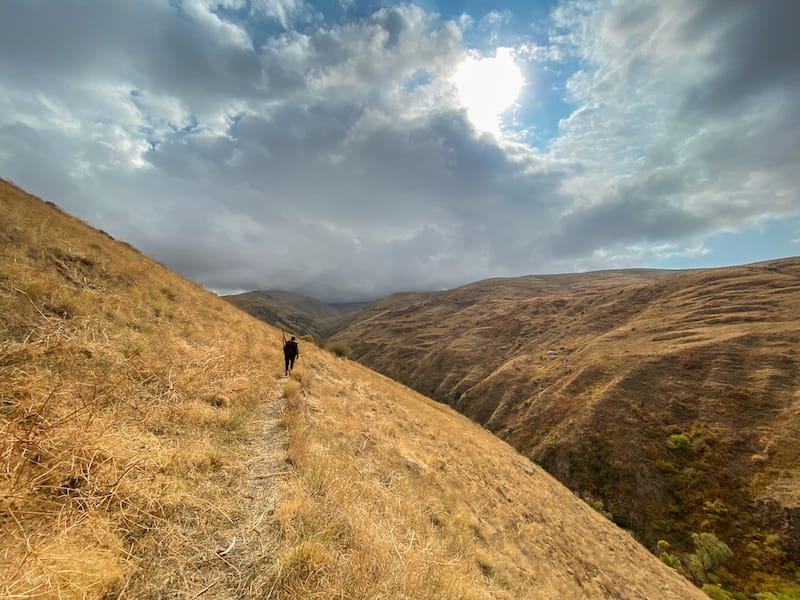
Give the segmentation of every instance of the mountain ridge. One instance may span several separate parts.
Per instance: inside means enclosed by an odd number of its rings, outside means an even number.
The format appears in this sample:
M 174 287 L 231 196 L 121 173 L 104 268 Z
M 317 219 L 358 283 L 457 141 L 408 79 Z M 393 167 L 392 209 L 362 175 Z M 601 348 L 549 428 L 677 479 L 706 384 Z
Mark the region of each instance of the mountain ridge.
M 331 321 L 342 317 L 343 313 L 338 309 L 308 296 L 289 292 L 274 290 L 258 290 L 238 294 L 222 296 L 223 299 L 261 320 L 281 329 L 300 335 L 310 335 L 317 339 L 323 336 Z

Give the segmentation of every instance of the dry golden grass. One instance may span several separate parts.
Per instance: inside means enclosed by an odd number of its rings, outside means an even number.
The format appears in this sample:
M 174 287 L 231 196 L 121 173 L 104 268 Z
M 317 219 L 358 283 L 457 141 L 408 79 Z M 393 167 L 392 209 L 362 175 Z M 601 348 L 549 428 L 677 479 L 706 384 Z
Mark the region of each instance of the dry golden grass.
M 288 481 L 276 513 L 282 539 L 272 564 L 258 574 L 257 588 L 275 598 L 415 598 L 419 599 L 518 598 L 704 598 L 703 594 L 649 554 L 629 536 L 580 501 L 510 447 L 464 417 L 358 365 L 314 348 L 305 348 L 301 390 L 288 397 L 283 419 L 289 433 L 288 456 L 299 477 Z
M 247 433 L 249 419 L 279 371 L 279 337 L 219 299 L 156 264 L 123 243 L 119 243 L 4 183 L 0 185 L 0 531 L 4 541 L 0 561 L 0 597 L 106 597 L 124 592 L 131 597 L 170 597 L 202 586 L 209 563 L 214 567 L 214 536 L 240 511 L 236 485 L 242 474 L 241 443 Z

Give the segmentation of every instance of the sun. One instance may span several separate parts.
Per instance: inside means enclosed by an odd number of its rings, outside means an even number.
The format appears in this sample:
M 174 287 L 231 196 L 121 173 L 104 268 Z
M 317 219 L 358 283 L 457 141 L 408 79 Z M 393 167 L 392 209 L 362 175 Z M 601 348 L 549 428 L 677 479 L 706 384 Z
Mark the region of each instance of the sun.
M 461 103 L 466 109 L 470 120 L 479 131 L 500 135 L 501 114 L 513 104 L 519 95 L 525 81 L 519 68 L 514 61 L 511 48 L 498 47 L 494 57 L 482 57 L 473 52 L 469 54 L 457 69 L 453 79 Z

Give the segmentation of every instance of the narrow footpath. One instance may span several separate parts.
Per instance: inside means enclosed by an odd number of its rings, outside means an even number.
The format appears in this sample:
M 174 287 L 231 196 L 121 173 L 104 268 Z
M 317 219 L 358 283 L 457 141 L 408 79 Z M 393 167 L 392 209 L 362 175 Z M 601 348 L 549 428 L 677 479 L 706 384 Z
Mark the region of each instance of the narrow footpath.
M 273 516 L 283 480 L 290 474 L 290 468 L 286 461 L 287 435 L 282 423 L 284 400 L 282 392 L 286 379 L 282 378 L 274 382 L 254 416 L 250 438 L 244 443 L 244 453 L 249 457 L 244 465 L 246 473 L 241 481 L 240 505 L 236 517 L 228 520 L 223 519 L 216 539 L 209 541 L 202 581 L 195 580 L 185 597 L 218 600 L 253 598 L 269 598 L 269 589 L 255 589 L 263 579 L 252 576 L 260 568 L 265 568 L 270 562 L 278 543 L 279 533 Z

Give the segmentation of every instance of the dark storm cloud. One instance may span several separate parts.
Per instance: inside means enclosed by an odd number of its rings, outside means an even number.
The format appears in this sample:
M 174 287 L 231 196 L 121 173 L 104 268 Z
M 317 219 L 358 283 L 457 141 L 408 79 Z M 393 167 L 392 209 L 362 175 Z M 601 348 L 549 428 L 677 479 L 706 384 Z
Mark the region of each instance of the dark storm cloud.
M 636 188 L 617 192 L 613 198 L 567 215 L 560 221 L 559 228 L 551 246 L 557 256 L 573 258 L 579 258 L 608 245 L 608 240 L 626 240 L 632 243 L 656 243 L 700 233 L 704 226 L 702 221 L 685 209 L 662 201 L 654 202 L 640 196 Z
M 680 40 L 689 45 L 710 36 L 716 37 L 716 43 L 704 58 L 715 67 L 707 79 L 691 87 L 686 95 L 685 109 L 715 114 L 723 111 L 747 108 L 747 104 L 771 92 L 790 95 L 796 102 L 800 77 L 800 65 L 797 59 L 800 54 L 800 38 L 797 34 L 797 24 L 800 20 L 800 3 L 793 0 L 768 0 L 764 2 L 752 2 L 745 0 L 715 0 L 708 2 L 696 3 L 693 14 L 684 28 Z
M 530 224 L 552 218 L 545 207 L 553 203 L 559 179 L 553 172 L 525 173 L 530 164 L 516 164 L 487 139 L 475 140 L 463 132 L 470 130 L 459 113 L 416 122 L 385 124 L 348 139 L 347 134 L 364 116 L 363 112 L 348 105 L 284 109 L 278 112 L 274 121 L 252 116 L 240 122 L 240 139 L 226 143 L 218 156 L 239 155 L 249 161 L 229 161 L 223 174 L 214 172 L 210 187 L 227 182 L 225 208 L 261 223 L 261 236 L 254 236 L 240 252 L 235 251 L 242 239 L 220 246 L 207 236 L 188 258 L 179 254 L 183 242 L 166 244 L 156 239 L 144 239 L 141 244 L 154 249 L 182 271 L 220 289 L 266 287 L 272 262 L 281 264 L 281 280 L 290 282 L 293 289 L 318 289 L 318 293 L 345 299 L 347 289 L 361 297 L 374 297 L 389 289 L 438 288 L 471 280 L 476 269 L 487 274 L 506 265 L 518 239 L 538 236 Z M 182 160 L 181 173 L 203 179 L 217 166 L 199 153 L 205 148 L 193 144 L 156 151 L 152 158 Z M 197 239 L 196 226 L 172 228 L 171 238 Z M 217 262 L 220 255 L 233 257 L 230 265 Z M 242 276 L 242 264 L 248 264 L 249 279 Z M 509 222 L 508 211 L 513 207 L 516 219 Z M 276 125 L 286 121 L 293 123 L 290 129 Z M 176 173 L 179 167 L 158 163 Z M 259 259 L 246 256 L 250 247 Z M 241 193 L 243 186 L 254 191 L 250 194 Z

